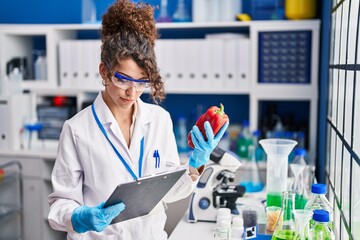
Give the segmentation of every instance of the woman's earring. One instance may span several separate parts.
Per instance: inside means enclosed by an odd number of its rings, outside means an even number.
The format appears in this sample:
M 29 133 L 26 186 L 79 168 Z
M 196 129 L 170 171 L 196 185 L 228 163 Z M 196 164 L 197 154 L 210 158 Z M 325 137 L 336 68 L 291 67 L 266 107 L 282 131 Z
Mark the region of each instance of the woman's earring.
M 108 86 L 109 84 L 109 82 L 103 79 L 102 78 L 102 83 L 104 86 Z

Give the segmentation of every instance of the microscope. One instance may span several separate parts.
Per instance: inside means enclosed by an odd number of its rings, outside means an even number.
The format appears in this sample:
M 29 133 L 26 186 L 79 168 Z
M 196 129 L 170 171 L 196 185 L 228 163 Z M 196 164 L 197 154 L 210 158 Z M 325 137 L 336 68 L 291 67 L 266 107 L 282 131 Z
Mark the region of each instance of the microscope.
M 206 167 L 201 177 L 200 178 L 195 190 L 190 197 L 189 207 L 188 222 L 195 222 L 199 221 L 212 222 L 216 222 L 216 216 L 219 208 L 227 208 L 231 209 L 231 213 L 235 215 L 239 214 L 236 204 L 236 200 L 245 194 L 245 187 L 238 185 L 231 184 L 229 183 L 234 182 L 236 170 L 241 166 L 241 163 L 237 156 L 218 147 L 217 146 L 211 154 L 210 159 L 214 163 L 209 163 Z

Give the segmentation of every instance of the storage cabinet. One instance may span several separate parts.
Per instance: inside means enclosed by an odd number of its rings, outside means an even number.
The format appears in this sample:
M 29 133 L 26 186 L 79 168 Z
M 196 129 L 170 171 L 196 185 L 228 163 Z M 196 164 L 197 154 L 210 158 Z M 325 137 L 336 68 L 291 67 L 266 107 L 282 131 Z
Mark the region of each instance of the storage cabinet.
M 318 94 L 319 20 L 306 20 L 302 21 L 267 21 L 204 23 L 157 23 L 161 38 L 156 45 L 156 52 L 160 69 L 165 79 L 167 94 L 244 94 L 249 96 L 250 102 L 249 116 L 250 126 L 252 130 L 258 129 L 261 121 L 259 106 L 261 101 L 305 101 L 309 102 L 307 146 L 311 158 L 315 158 L 316 146 L 317 105 Z M 0 69 L 2 82 L 9 81 L 6 72 L 6 64 L 15 57 L 25 57 L 29 58 L 27 68 L 31 74 L 34 60 L 33 54 L 34 48 L 46 49 L 48 72 L 48 77 L 45 81 L 28 79 L 23 81 L 22 88 L 38 95 L 47 94 L 59 94 L 81 96 L 77 99 L 87 98 L 83 94 L 97 92 L 102 89 L 101 80 L 96 74 L 100 48 L 99 31 L 100 25 L 94 24 L 76 24 L 62 25 L 0 25 Z M 38 48 L 36 41 L 39 37 L 44 45 Z M 68 46 L 71 41 L 76 47 L 69 51 Z M 78 102 L 79 111 L 83 102 Z M 223 34 L 222 38 L 213 34 Z M 67 67 L 71 67 L 69 71 L 64 71 Z M 242 38 L 237 37 L 242 34 Z
M 20 163 L 16 161 L 8 161 L 3 163 L 0 162 L 0 168 L 1 172 L 0 177 L 0 239 L 22 239 L 23 234 L 22 229 L 23 224 L 22 217 L 23 205 L 22 196 L 21 198 L 22 192 L 21 173 L 22 169 Z
M 0 222 L 6 222 L 6 224 L 0 226 L 0 240 L 4 235 L 3 234 L 10 232 L 14 234 L 17 228 L 18 233 L 22 233 L 23 238 L 15 238 L 18 239 L 30 240 L 37 239 L 41 240 L 66 239 L 66 232 L 55 231 L 50 228 L 47 218 L 49 211 L 49 205 L 47 201 L 47 197 L 52 191 L 52 186 L 50 181 L 51 173 L 55 159 L 56 150 L 53 151 L 45 151 L 42 153 L 34 153 L 26 152 L 18 153 L 14 151 L 0 151 L 0 166 L 12 159 L 17 162 L 22 166 L 22 177 L 21 181 L 22 189 L 17 195 L 12 194 L 7 191 L 3 192 L 7 194 L 0 194 L 0 200 L 5 197 L 7 198 L 8 202 L 15 203 L 20 206 L 13 211 L 21 211 L 21 216 L 15 221 L 16 219 L 9 218 L 9 222 L 3 221 L 2 217 L 0 212 Z M 21 199 L 22 206 L 19 205 L 20 201 L 16 197 Z M 1 208 L 1 203 L 4 201 L 0 201 L 0 210 Z M 15 235 L 5 235 L 7 236 L 13 236 Z M 2 226 L 4 226 L 4 232 L 3 230 Z M 0 181 L 0 186 L 2 185 Z

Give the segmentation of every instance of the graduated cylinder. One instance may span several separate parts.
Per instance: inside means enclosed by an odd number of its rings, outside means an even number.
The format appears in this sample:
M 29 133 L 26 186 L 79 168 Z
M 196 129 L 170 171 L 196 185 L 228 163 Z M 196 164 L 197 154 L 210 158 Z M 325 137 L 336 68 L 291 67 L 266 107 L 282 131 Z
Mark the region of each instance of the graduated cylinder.
M 288 157 L 290 153 L 294 147 L 297 143 L 296 141 L 287 139 L 264 139 L 259 141 L 263 148 L 267 156 L 266 190 L 267 198 L 267 206 L 277 206 L 281 207 L 282 203 L 281 199 L 282 193 L 287 190 L 288 166 Z

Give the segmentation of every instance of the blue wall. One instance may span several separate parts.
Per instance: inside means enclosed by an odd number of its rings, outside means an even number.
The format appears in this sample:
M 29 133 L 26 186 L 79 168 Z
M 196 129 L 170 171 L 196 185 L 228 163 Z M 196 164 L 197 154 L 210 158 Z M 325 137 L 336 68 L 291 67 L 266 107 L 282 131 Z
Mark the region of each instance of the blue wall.
M 11 0 L 0 0 L 0 23 L 35 23 L 43 24 L 50 23 L 48 24 L 59 23 L 81 23 L 81 12 L 82 0 Z M 115 0 L 94 0 L 97 8 L 97 18 L 101 20 L 101 16 L 114 1 Z M 172 15 L 176 8 L 177 1 L 172 0 L 168 0 L 168 10 L 170 15 Z M 143 2 L 151 4 L 153 6 L 157 6 L 160 4 L 160 0 L 144 0 Z M 186 3 L 191 14 L 191 0 L 185 0 Z M 159 12 L 157 9 L 155 12 L 155 17 L 157 17 Z

